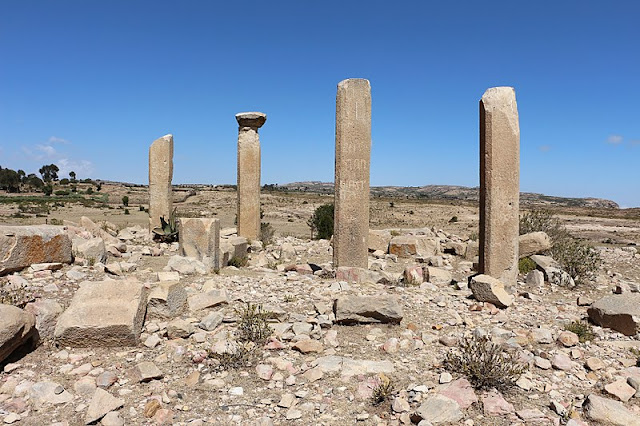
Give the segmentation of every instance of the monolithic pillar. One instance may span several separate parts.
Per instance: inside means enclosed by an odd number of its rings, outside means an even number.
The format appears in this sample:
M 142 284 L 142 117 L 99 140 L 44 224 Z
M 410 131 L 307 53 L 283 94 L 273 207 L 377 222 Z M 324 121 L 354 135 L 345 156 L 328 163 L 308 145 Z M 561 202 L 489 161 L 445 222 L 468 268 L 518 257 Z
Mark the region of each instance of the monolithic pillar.
M 519 199 L 519 143 L 520 135 L 518 114 L 515 93 L 513 87 L 493 87 L 485 92 L 479 104 L 480 126 L 480 199 L 479 272 L 493 277 L 508 285 L 515 285 L 518 273 Z
M 173 170 L 173 136 L 169 134 L 154 141 L 150 147 L 149 152 L 149 216 L 150 230 L 161 225 L 160 218 L 162 216 L 168 221 L 170 215 L 172 210 L 172 189 L 171 185 Z
M 235 116 L 239 126 L 237 164 L 237 225 L 238 235 L 246 238 L 255 240 L 259 237 L 260 227 L 260 183 L 261 163 L 260 146 L 258 130 L 266 121 L 266 114 L 258 112 L 239 113 Z
M 365 79 L 348 79 L 338 83 L 336 102 L 336 142 L 335 165 L 334 231 L 333 264 L 334 268 L 343 267 L 353 267 L 368 268 L 369 199 L 371 136 L 371 90 L 369 81 Z

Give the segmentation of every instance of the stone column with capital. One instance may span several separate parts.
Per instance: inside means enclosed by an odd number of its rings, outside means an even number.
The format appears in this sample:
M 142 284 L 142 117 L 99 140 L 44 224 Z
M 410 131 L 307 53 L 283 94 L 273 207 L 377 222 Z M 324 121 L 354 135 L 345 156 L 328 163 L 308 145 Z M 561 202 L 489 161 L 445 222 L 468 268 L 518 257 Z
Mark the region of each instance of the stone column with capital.
M 258 130 L 266 121 L 266 114 L 258 112 L 244 112 L 235 115 L 239 126 L 237 164 L 237 225 L 238 235 L 253 240 L 258 239 L 260 231 L 260 190 L 261 160 Z
M 149 152 L 149 227 L 150 231 L 161 225 L 160 218 L 162 215 L 168 222 L 172 209 L 172 190 L 173 160 L 173 136 L 169 134 L 154 141 L 150 147 Z
M 348 267 L 368 268 L 369 199 L 370 183 L 371 121 L 371 90 L 369 81 L 365 79 L 347 79 L 338 83 L 336 102 L 336 131 L 334 216 L 333 257 L 333 268 Z
M 519 235 L 519 155 L 520 133 L 515 91 L 512 87 L 495 87 L 487 89 L 479 103 L 480 123 L 480 221 L 479 244 L 479 272 L 500 280 L 507 285 L 515 285 L 518 273 Z

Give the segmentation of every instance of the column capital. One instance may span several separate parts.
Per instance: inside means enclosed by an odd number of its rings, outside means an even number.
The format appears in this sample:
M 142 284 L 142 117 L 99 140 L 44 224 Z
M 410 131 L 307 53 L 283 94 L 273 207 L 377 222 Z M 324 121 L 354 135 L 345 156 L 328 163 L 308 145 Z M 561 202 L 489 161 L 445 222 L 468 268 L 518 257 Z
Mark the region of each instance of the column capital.
M 266 121 L 267 116 L 263 113 L 259 112 L 243 112 L 235 115 L 235 117 L 240 127 L 247 127 L 260 128 Z

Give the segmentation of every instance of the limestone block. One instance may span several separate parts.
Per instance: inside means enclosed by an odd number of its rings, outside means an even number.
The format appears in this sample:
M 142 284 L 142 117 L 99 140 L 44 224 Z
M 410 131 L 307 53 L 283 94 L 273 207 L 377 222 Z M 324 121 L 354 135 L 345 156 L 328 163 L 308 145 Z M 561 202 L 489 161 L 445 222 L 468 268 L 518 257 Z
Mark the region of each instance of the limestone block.
M 146 310 L 149 288 L 135 279 L 124 280 L 108 280 L 96 282 L 84 281 L 76 292 L 69 307 L 59 318 L 55 331 L 55 337 L 61 345 L 76 347 L 99 346 L 108 347 L 133 346 L 138 344 Z
M 33 314 L 26 312 L 19 308 L 11 305 L 0 304 L 0 364 L 16 349 L 23 345 L 31 342 L 35 343 L 37 336 L 35 325 L 35 317 Z
M 392 296 L 348 296 L 338 298 L 334 300 L 334 311 L 337 323 L 347 324 L 364 323 L 388 323 L 399 324 L 403 317 L 403 311 L 398 299 Z
M 618 294 L 606 296 L 592 304 L 587 311 L 590 318 L 594 323 L 603 327 L 610 328 L 628 336 L 633 336 L 640 331 L 640 293 L 630 293 L 628 294 Z
M 36 263 L 72 263 L 72 245 L 69 237 L 61 226 L 43 225 L 13 226 L 0 225 L 0 275 L 18 271 Z
M 220 221 L 216 218 L 181 218 L 179 221 L 179 249 L 181 255 L 191 257 L 201 261 L 212 270 L 220 269 L 220 254 L 219 250 L 220 244 Z
M 519 236 L 519 258 L 522 258 L 541 253 L 552 248 L 552 243 L 550 237 L 544 232 L 535 232 L 531 233 L 525 234 Z
M 504 288 L 504 284 L 500 281 L 488 275 L 479 275 L 472 277 L 469 286 L 475 299 L 481 302 L 489 302 L 500 308 L 505 308 L 511 305 L 514 299 L 513 296 L 507 293 Z
M 415 236 L 404 235 L 402 236 L 397 236 L 392 238 L 389 244 L 389 253 L 396 255 L 399 257 L 411 257 L 417 255 L 418 246 L 418 242 Z
M 161 281 L 150 291 L 147 312 L 147 316 L 165 319 L 174 318 L 183 312 L 186 307 L 187 299 L 187 294 L 183 284 L 178 281 Z
M 368 243 L 368 250 L 372 252 L 378 250 L 386 253 L 388 252 L 389 244 L 392 238 L 390 231 L 386 230 L 369 230 Z

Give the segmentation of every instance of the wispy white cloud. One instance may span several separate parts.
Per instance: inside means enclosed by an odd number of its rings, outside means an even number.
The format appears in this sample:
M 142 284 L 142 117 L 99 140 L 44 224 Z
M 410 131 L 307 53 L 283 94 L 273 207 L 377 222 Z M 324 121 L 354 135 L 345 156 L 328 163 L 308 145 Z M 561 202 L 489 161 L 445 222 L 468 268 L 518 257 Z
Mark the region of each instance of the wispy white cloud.
M 551 146 L 549 145 L 542 145 L 537 148 L 542 152 L 547 152 L 551 150 Z
M 49 145 L 38 144 L 36 147 L 37 150 L 43 153 L 42 156 L 47 158 L 54 157 L 57 153 L 56 149 L 53 146 Z
M 77 160 L 66 158 L 60 158 L 56 160 L 56 164 L 60 170 L 59 177 L 67 177 L 70 171 L 74 171 L 78 178 L 84 178 L 89 177 L 93 174 L 94 170 L 94 166 L 92 162 L 87 160 Z
M 618 145 L 623 142 L 623 138 L 621 135 L 611 134 L 613 135 L 609 135 L 606 141 L 608 144 L 617 145 Z
M 51 136 L 48 141 L 48 142 L 52 144 L 55 143 L 66 144 L 70 144 L 71 142 L 65 139 L 54 136 Z

